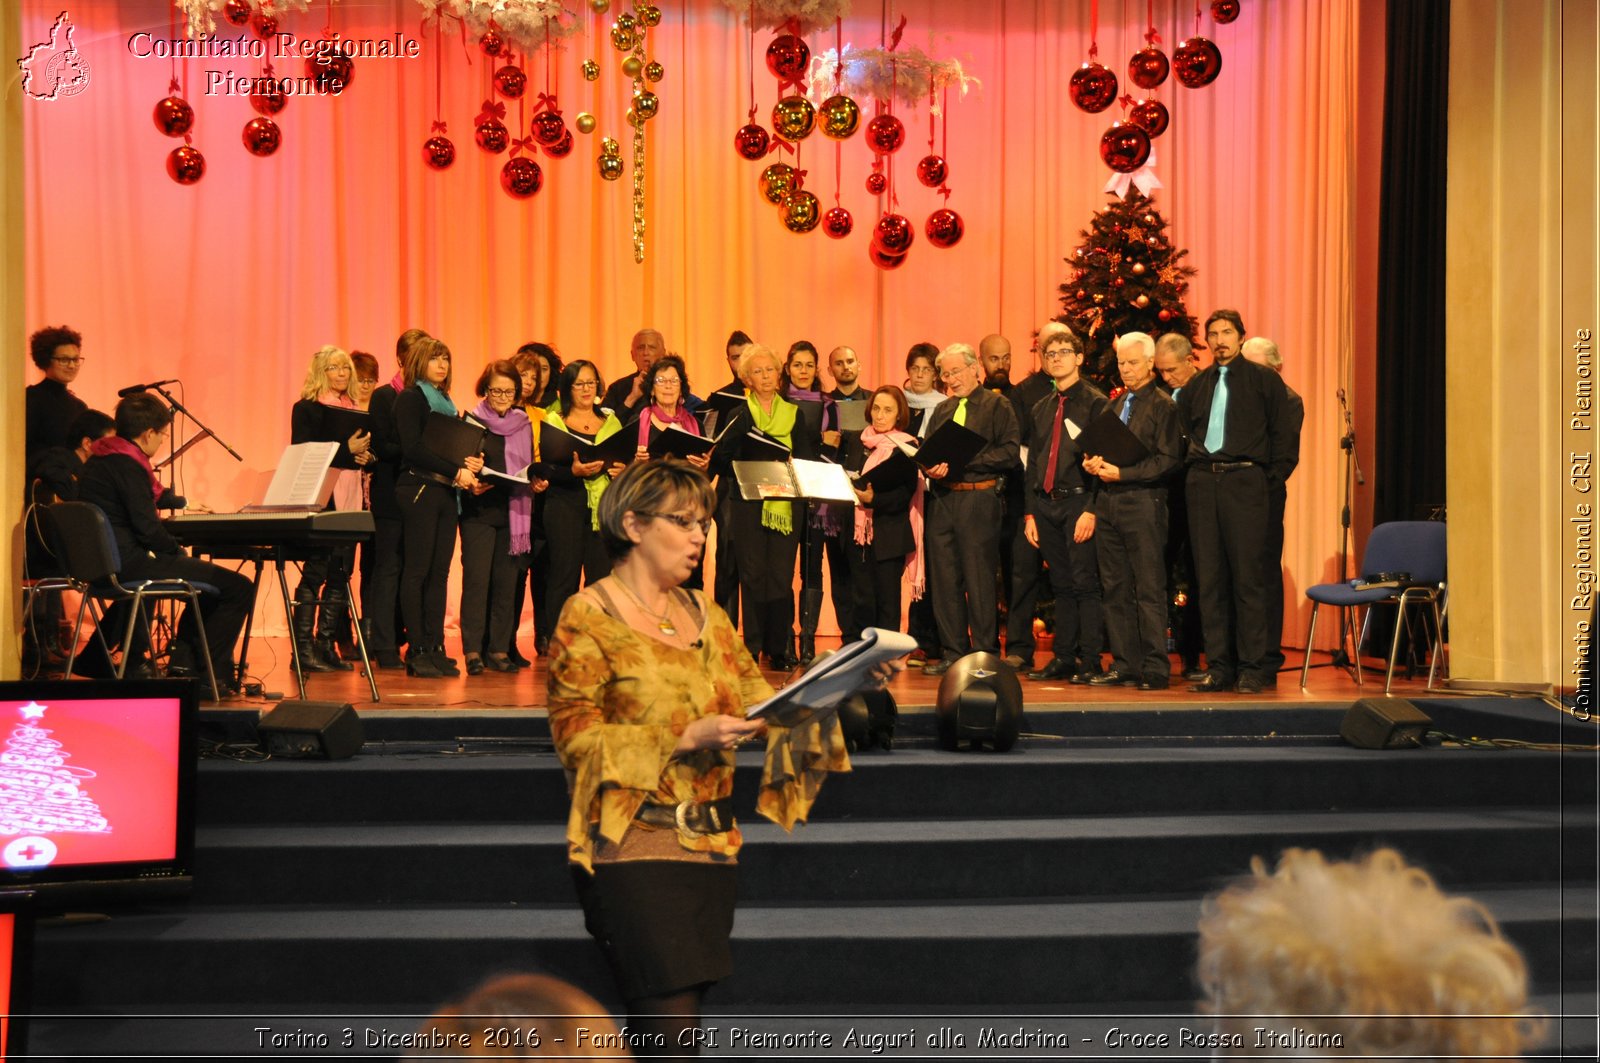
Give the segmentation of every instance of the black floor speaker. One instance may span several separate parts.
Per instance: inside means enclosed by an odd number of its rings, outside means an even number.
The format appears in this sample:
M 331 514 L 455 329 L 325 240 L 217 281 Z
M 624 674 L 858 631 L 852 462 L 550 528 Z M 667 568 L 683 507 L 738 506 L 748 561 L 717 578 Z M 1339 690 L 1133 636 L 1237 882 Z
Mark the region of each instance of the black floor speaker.
M 349 703 L 294 700 L 286 700 L 260 718 L 258 729 L 263 749 L 272 756 L 288 758 L 345 759 L 357 754 L 364 743 L 364 731 L 360 718 Z
M 1421 745 L 1423 736 L 1431 723 L 1431 718 L 1419 710 L 1408 700 L 1397 698 L 1365 698 L 1354 703 L 1341 723 L 1340 736 L 1356 748 L 1371 749 L 1415 748 Z

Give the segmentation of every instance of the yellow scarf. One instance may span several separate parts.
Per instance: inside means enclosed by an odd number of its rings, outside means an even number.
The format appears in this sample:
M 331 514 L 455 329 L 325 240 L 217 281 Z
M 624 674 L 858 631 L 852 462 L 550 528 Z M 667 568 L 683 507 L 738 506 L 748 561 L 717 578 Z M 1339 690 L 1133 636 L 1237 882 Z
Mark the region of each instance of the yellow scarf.
M 747 398 L 747 404 L 753 423 L 757 429 L 792 449 L 792 435 L 798 411 L 797 407 L 779 397 L 774 398 L 772 411 L 769 415 L 763 410 L 757 397 L 752 393 Z M 790 533 L 793 527 L 792 506 L 789 501 L 769 499 L 763 502 L 761 520 L 762 526 L 784 534 Z

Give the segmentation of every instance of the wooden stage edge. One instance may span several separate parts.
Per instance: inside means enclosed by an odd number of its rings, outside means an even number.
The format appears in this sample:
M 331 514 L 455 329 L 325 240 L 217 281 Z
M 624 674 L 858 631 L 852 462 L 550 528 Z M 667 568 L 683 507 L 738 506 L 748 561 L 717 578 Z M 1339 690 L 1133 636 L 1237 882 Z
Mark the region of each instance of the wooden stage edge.
M 1300 653 L 1291 649 L 1286 670 L 1280 673 L 1277 687 L 1258 695 L 1193 693 L 1180 675 L 1173 674 L 1171 687 L 1163 691 L 1140 691 L 1134 688 L 1075 686 L 1062 681 L 1036 682 L 1021 678 L 1025 703 L 1029 707 L 1080 710 L 1277 708 L 1301 708 L 1311 706 L 1347 706 L 1359 698 L 1383 696 L 1382 664 L 1369 658 L 1364 686 L 1359 687 L 1350 673 L 1327 664 L 1327 654 L 1315 654 L 1306 692 L 1299 689 Z M 308 700 L 348 702 L 361 711 L 423 711 L 430 712 L 543 711 L 546 703 L 546 661 L 535 658 L 532 667 L 512 673 L 496 673 L 431 680 L 406 677 L 403 670 L 378 670 L 379 701 L 374 704 L 359 666 L 352 671 L 308 674 L 306 696 Z M 250 643 L 250 682 L 261 682 L 265 691 L 293 699 L 297 693 L 290 663 L 290 647 L 287 638 L 256 638 Z M 930 711 L 936 700 L 939 678 L 924 676 L 914 667 L 890 685 L 901 712 Z M 1392 694 L 1404 698 L 1469 696 L 1487 691 L 1451 690 L 1441 684 L 1427 691 L 1425 671 L 1410 679 L 1398 668 Z M 271 707 L 277 699 L 245 697 L 224 702 L 228 707 Z M 819 649 L 837 648 L 837 639 L 819 640 Z M 780 673 L 767 673 L 775 685 L 784 679 Z M 532 651 L 532 638 L 525 640 L 524 653 Z M 1036 663 L 1042 667 L 1048 655 L 1040 654 Z

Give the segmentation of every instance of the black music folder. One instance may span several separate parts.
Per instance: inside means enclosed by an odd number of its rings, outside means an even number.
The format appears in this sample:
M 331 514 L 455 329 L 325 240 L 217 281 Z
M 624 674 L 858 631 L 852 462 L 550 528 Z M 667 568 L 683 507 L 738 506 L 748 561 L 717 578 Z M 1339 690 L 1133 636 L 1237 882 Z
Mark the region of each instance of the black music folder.
M 1135 465 L 1150 455 L 1149 450 L 1121 420 L 1117 404 L 1106 409 L 1076 436 L 1074 441 L 1079 452 L 1088 456 L 1098 456 L 1120 467 Z
M 693 434 L 675 425 L 670 425 L 658 432 L 648 445 L 649 455 L 654 458 L 667 457 L 685 458 L 709 454 L 727 432 L 728 425 L 714 437 Z
M 959 476 L 966 466 L 989 442 L 986 438 L 972 429 L 950 420 L 931 433 L 914 455 L 915 462 L 926 469 L 945 463 L 949 464 L 948 478 Z
M 787 462 L 792 456 L 792 450 L 771 436 L 752 428 L 745 437 L 731 440 L 731 444 L 737 447 L 738 460 L 749 462 Z
M 866 428 L 870 403 L 867 401 L 855 400 L 837 401 L 835 405 L 839 430 L 843 433 L 860 433 Z
M 541 421 L 539 439 L 541 460 L 538 465 L 546 467 L 570 467 L 575 453 L 582 464 L 602 459 L 607 465 L 632 461 L 637 449 L 637 421 L 633 422 L 619 431 L 596 443 L 591 443 L 571 432 L 560 428 L 547 419 Z
M 868 471 L 858 474 L 855 480 L 855 486 L 860 490 L 871 486 L 875 491 L 893 488 L 909 481 L 919 474 L 920 470 L 911 453 L 896 445 L 887 458 Z
M 638 424 L 636 419 L 623 426 L 619 431 L 601 440 L 591 443 L 579 439 L 578 444 L 579 459 L 583 462 L 603 461 L 608 467 L 613 464 L 627 464 L 637 456 Z
M 481 455 L 487 428 L 475 420 L 454 417 L 431 410 L 423 432 L 423 444 L 437 456 L 459 467 L 470 457 Z
M 327 405 L 321 405 L 321 421 L 316 440 L 346 444 L 355 432 L 371 433 L 370 414 L 366 411 Z M 346 446 L 334 462 L 335 467 L 346 469 L 360 468 Z

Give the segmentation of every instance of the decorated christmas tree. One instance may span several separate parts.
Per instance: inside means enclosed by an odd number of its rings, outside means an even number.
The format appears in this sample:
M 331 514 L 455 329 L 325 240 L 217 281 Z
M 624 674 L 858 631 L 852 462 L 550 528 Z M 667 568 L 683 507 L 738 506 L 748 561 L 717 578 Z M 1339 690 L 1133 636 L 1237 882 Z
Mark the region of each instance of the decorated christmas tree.
M 1064 312 L 1056 319 L 1072 328 L 1085 342 L 1084 374 L 1107 390 L 1121 385 L 1112 348 L 1116 336 L 1140 330 L 1156 338 L 1173 331 L 1194 340 L 1198 323 L 1186 310 L 1185 296 L 1194 267 L 1182 264 L 1188 250 L 1174 248 L 1168 238 L 1167 223 L 1149 198 L 1134 188 L 1125 195 L 1094 215 L 1089 229 L 1080 232 L 1081 244 L 1068 259 L 1068 279 L 1059 287 Z
M 1 857 L 8 866 L 42 866 L 54 859 L 55 845 L 42 835 L 66 833 L 106 833 L 112 828 L 93 798 L 82 787 L 82 782 L 96 774 L 91 770 L 69 766 L 65 749 L 40 722 L 48 708 L 33 701 L 18 710 L 23 722 L 13 727 L 0 758 L 0 836 L 19 838 L 5 845 Z

